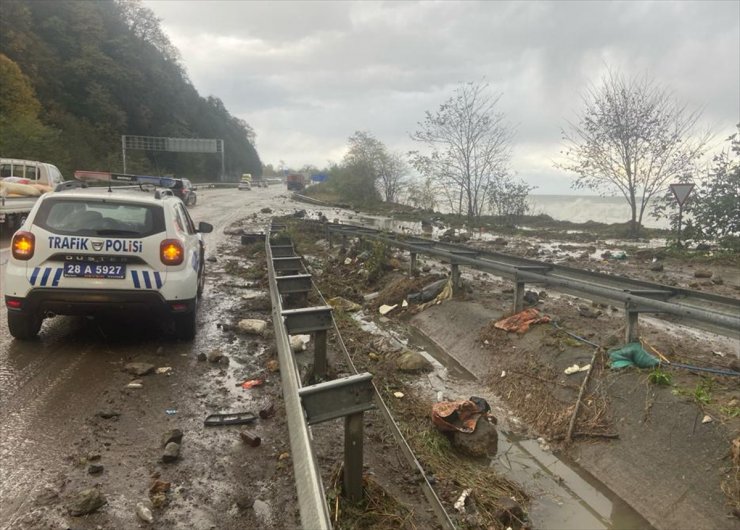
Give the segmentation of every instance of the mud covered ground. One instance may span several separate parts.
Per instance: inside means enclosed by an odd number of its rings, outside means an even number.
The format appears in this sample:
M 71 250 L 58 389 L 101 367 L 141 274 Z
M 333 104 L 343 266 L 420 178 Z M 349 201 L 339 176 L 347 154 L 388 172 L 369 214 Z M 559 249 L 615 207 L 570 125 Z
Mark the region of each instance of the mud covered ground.
M 740 498 L 737 449 L 733 449 L 740 425 L 738 378 L 668 368 L 658 371 L 629 369 L 620 371 L 610 370 L 605 350 L 623 344 L 625 314 L 617 308 L 597 305 L 569 296 L 540 290 L 532 304 L 562 327 L 560 331 L 550 324 L 536 326 L 520 336 L 494 329 L 492 323 L 509 313 L 513 303 L 513 287 L 504 280 L 476 271 L 464 271 L 465 293 L 459 299 L 443 301 L 420 312 L 416 306 L 400 307 L 404 296 L 448 272 L 443 265 L 430 261 L 419 264 L 427 274 L 417 278 L 407 273 L 406 255 L 392 252 L 380 279 L 367 283 L 376 265 L 360 248 L 349 248 L 346 255 L 336 248 L 329 252 L 329 261 L 343 265 L 322 281 L 328 293 L 341 293 L 362 304 L 380 327 L 399 326 L 419 331 L 475 377 L 478 394 L 494 394 L 511 413 L 509 425 L 524 437 L 538 438 L 541 445 L 573 460 L 634 508 L 648 521 L 611 519 L 606 527 L 632 528 L 650 524 L 658 528 L 735 528 Z M 731 296 L 738 292 L 737 262 L 708 256 L 680 260 L 647 245 L 641 247 L 622 242 L 574 245 L 524 240 L 489 242 L 478 240 L 472 244 L 551 261 Z M 641 336 L 645 348 L 675 362 L 736 370 L 739 354 L 737 341 L 641 316 Z M 585 372 L 567 375 L 563 371 L 574 364 L 582 366 L 595 363 L 573 431 L 574 442 L 566 447 L 564 442 Z M 376 313 L 380 304 L 400 305 L 382 318 Z M 375 288 L 380 296 L 367 304 L 362 297 Z M 552 519 L 535 521 L 535 526 L 554 527 Z M 446 385 L 446 394 L 455 394 L 455 385 Z M 579 338 L 601 346 L 599 351 Z M 364 352 L 374 358 L 371 347 Z

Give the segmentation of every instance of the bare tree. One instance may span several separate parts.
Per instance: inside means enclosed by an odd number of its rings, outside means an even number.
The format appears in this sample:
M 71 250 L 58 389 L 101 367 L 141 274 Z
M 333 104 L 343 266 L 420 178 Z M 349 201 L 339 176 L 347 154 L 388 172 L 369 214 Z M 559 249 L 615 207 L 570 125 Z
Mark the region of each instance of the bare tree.
M 503 114 L 495 110 L 501 95 L 491 95 L 488 84 L 482 83 L 466 83 L 457 88 L 452 96 L 433 114 L 427 110 L 424 120 L 418 124 L 420 129 L 410 137 L 425 145 L 431 153 L 425 154 L 415 151 L 410 153 L 412 164 L 423 175 L 443 183 L 449 194 L 457 198 L 457 214 L 465 211 L 470 221 L 481 216 L 490 188 L 507 175 L 513 131 L 505 122 Z
M 700 111 L 689 111 L 666 90 L 646 77 L 625 79 L 618 73 L 611 72 L 603 78 L 600 86 L 589 88 L 583 96 L 585 108 L 576 123 L 568 122 L 567 130 L 562 131 L 565 161 L 555 166 L 578 174 L 573 188 L 589 188 L 605 193 L 617 191 L 625 197 L 631 209 L 630 236 L 637 237 L 647 205 L 656 194 L 662 194 L 670 181 L 685 173 L 704 152 L 710 139 L 709 133 L 695 134 L 696 125 L 701 115 Z
M 379 159 L 379 183 L 386 202 L 397 202 L 400 194 L 406 185 L 406 181 L 409 171 L 408 165 L 400 154 L 387 152 L 384 148 L 383 152 Z

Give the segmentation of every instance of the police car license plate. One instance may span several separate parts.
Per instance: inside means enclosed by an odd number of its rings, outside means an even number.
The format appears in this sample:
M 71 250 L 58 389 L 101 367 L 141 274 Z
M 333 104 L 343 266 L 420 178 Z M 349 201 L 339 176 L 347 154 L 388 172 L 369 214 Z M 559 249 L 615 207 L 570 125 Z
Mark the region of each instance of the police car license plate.
M 64 276 L 69 277 L 105 279 L 125 279 L 126 268 L 125 264 L 111 264 L 87 261 L 66 262 L 64 269 Z

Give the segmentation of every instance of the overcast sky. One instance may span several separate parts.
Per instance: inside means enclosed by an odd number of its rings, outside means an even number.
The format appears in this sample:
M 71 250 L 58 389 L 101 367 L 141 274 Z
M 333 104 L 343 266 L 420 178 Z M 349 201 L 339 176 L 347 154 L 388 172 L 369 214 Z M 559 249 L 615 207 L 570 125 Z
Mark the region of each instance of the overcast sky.
M 184 66 L 200 95 L 220 97 L 231 113 L 247 121 L 257 132 L 256 146 L 264 164 L 282 161 L 295 168 L 309 163 L 320 167 L 343 158 L 348 137 L 358 130 L 370 131 L 392 150 L 403 152 L 420 147 L 408 139 L 427 110 L 435 110 L 461 82 L 487 80 L 493 91 L 502 93 L 500 108 L 517 130 L 510 168 L 538 190 L 534 193 L 571 193 L 572 177 L 552 167 L 560 149 L 560 130 L 581 108 L 580 94 L 610 67 L 628 75 L 648 74 L 691 108 L 703 108 L 703 122 L 721 138 L 733 133 L 740 118 L 740 1 L 709 2 L 601 2 L 281 2 L 145 0 L 144 4 L 156 13 L 173 44 L 180 50 Z

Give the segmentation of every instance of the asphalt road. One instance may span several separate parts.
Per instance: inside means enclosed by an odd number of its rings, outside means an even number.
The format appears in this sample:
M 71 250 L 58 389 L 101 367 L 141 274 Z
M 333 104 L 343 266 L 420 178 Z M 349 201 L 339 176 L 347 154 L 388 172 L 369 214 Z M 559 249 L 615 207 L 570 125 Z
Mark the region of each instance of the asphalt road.
M 29 515 L 46 489 L 53 496 L 63 493 L 66 476 L 95 430 L 95 440 L 103 451 L 112 444 L 100 438 L 98 425 L 90 419 L 108 403 L 113 403 L 111 389 L 120 387 L 121 365 L 132 358 L 161 357 L 164 363 L 177 367 L 178 358 L 191 359 L 209 338 L 207 333 L 200 334 L 193 343 L 179 343 L 160 337 L 157 328 L 133 319 L 101 323 L 90 319 L 58 316 L 45 321 L 37 340 L 23 342 L 12 339 L 7 328 L 7 311 L 3 303 L 0 312 L 0 528 L 34 527 L 34 519 Z M 225 238 L 224 227 L 266 206 L 291 212 L 296 205 L 290 202 L 283 186 L 241 192 L 234 189 L 209 189 L 199 191 L 198 204 L 189 210 L 195 222 L 206 221 L 214 225 L 214 232 L 206 236 L 207 256 L 213 256 Z M 139 420 L 130 425 L 126 434 L 113 434 L 123 445 L 132 444 L 138 433 L 152 429 L 152 422 L 144 409 Z M 158 408 L 182 406 L 183 396 L 171 395 L 163 388 L 146 399 Z M 212 322 L 216 301 L 206 301 L 206 308 L 200 307 L 199 323 Z M 0 273 L 4 273 L 8 257 L 7 240 L 0 251 Z

